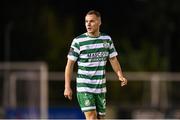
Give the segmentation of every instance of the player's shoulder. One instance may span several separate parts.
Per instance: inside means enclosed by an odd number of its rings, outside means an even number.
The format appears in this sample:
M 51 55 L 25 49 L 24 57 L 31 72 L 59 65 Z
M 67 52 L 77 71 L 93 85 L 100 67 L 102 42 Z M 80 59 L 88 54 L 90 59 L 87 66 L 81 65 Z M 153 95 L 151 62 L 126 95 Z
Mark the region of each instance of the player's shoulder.
M 77 36 L 73 39 L 73 42 L 79 43 L 81 40 L 82 39 L 86 38 L 88 36 L 84 33 L 82 34 L 81 34 Z
M 101 37 L 105 38 L 106 39 L 110 39 L 111 41 L 111 36 L 109 34 L 105 33 L 101 33 Z

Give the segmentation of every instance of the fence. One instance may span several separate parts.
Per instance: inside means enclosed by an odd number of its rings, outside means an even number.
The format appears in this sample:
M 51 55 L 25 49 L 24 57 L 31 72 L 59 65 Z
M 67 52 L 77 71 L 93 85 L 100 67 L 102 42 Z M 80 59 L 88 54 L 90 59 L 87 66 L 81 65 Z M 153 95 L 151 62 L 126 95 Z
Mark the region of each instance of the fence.
M 180 73 L 162 72 L 123 72 L 128 80 L 128 86 L 124 88 L 120 88 L 118 82 L 116 74 L 113 72 L 107 72 L 106 75 L 108 86 L 110 92 L 107 93 L 110 98 L 109 101 L 110 103 L 107 110 L 108 112 L 107 118 L 151 118 L 155 115 L 157 116 L 153 118 L 162 118 L 167 118 L 167 116 L 163 116 L 159 114 L 152 114 L 152 107 L 163 112 L 163 115 L 167 113 L 169 118 L 177 118 L 179 114 L 178 110 L 180 106 L 179 101 L 180 99 L 178 91 L 180 91 L 178 87 L 180 83 Z M 1 111 L 6 111 L 4 109 L 9 107 L 14 108 L 18 107 L 17 105 L 18 101 L 23 102 L 24 98 L 19 98 L 23 93 L 19 87 L 23 87 L 26 84 L 21 81 L 30 81 L 23 89 L 29 90 L 28 94 L 32 96 L 40 96 L 37 101 L 40 101 L 37 103 L 41 109 L 38 111 L 33 112 L 39 112 L 39 116 L 33 116 L 33 115 L 29 118 L 49 118 L 65 118 L 62 113 L 69 114 L 69 119 L 71 114 L 67 112 L 76 110 L 76 112 L 71 112 L 72 115 L 71 118 L 83 118 L 78 107 L 76 99 L 70 103 L 66 101 L 63 95 L 64 87 L 64 72 L 56 72 L 48 71 L 48 67 L 45 63 L 35 62 L 29 62 L 23 63 L 18 62 L 14 63 L 0 63 L 0 74 L 3 85 L 1 91 L 3 100 L 1 106 Z M 128 96 L 146 96 L 135 100 L 137 101 L 141 101 L 141 98 L 143 102 L 137 102 L 140 104 L 136 104 L 134 97 L 127 97 Z M 142 110 L 145 112 L 143 117 L 143 113 L 138 109 L 145 106 L 150 111 Z M 72 83 L 75 88 L 75 79 L 76 73 L 74 73 Z M 166 111 L 173 107 L 177 110 L 172 113 L 172 111 Z M 138 90 L 139 94 L 135 95 L 131 92 Z M 117 97 L 122 95 L 126 97 L 126 99 L 121 98 Z M 173 96 L 175 96 L 172 101 L 169 98 Z M 28 97 L 29 101 L 32 101 L 32 97 Z M 31 83 L 33 81 L 39 81 L 37 87 L 37 82 Z M 142 87 L 138 88 L 137 87 L 140 83 Z M 177 103 L 172 103 L 174 99 Z M 124 112 L 125 110 L 127 116 L 122 116 L 125 115 Z M 8 119 L 8 116 L 2 116 L 2 118 L 7 117 Z M 173 92 L 169 92 L 170 88 Z M 175 82 L 172 87 L 172 82 Z M 34 104 L 33 101 L 29 104 Z M 35 89 L 40 91 L 38 93 Z M 129 113 L 126 112 L 130 109 Z M 74 116 L 79 115 L 76 117 Z

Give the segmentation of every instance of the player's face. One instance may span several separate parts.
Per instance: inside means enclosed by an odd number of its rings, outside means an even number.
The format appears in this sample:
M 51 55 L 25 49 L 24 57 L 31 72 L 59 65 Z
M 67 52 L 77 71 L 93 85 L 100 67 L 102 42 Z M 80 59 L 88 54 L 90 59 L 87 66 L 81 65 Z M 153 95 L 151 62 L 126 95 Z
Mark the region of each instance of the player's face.
M 92 35 L 97 35 L 95 34 L 99 33 L 99 28 L 101 24 L 101 22 L 100 18 L 93 14 L 89 15 L 86 15 L 85 20 L 85 24 L 87 32 Z

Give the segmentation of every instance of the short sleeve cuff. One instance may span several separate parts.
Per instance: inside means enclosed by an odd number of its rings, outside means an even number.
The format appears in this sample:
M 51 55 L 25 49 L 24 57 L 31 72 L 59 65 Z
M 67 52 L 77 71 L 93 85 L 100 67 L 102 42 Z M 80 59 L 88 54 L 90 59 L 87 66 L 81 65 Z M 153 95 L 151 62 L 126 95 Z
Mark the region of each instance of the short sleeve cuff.
M 114 52 L 110 54 L 109 57 L 110 58 L 117 56 L 119 54 L 116 52 Z
M 73 61 L 76 61 L 77 59 L 77 57 L 69 55 L 68 54 L 67 58 Z

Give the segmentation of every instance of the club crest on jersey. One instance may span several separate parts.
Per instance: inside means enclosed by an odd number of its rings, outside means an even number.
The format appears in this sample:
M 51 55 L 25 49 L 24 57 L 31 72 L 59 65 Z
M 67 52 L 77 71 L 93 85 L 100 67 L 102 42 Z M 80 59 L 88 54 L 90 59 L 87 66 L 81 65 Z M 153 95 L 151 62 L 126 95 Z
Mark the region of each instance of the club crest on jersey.
M 103 45 L 106 49 L 107 48 L 109 47 L 109 43 L 107 41 L 103 41 Z
M 90 105 L 90 101 L 89 100 L 85 100 L 85 106 L 89 106 Z

